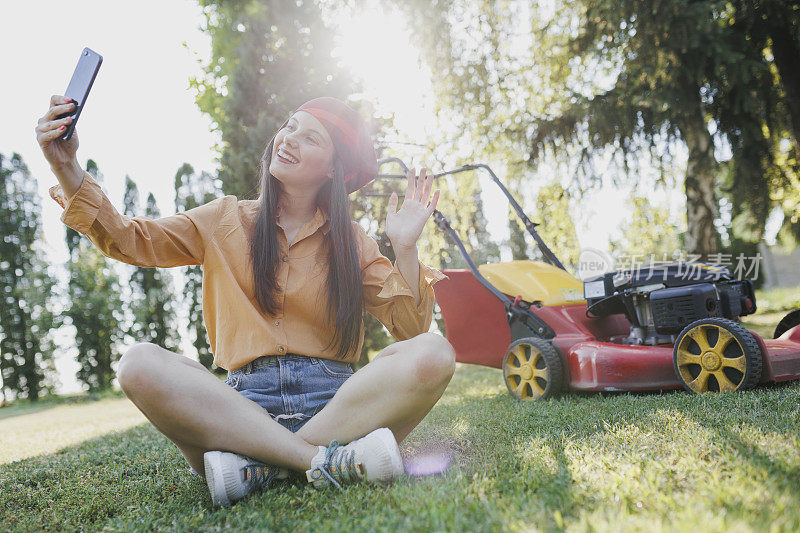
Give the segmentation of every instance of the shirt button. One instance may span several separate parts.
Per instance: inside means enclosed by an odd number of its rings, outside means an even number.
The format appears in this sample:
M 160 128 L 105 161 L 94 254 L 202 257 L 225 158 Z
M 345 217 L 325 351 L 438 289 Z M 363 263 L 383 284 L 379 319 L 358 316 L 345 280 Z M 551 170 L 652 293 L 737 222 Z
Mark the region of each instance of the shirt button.
M 288 256 L 283 256 L 282 259 L 283 262 L 287 262 L 288 260 Z
M 285 349 L 284 346 L 278 346 L 278 351 L 282 353 L 283 353 Z
M 276 320 L 274 323 L 275 326 L 278 326 L 280 322 L 278 321 L 280 320 Z

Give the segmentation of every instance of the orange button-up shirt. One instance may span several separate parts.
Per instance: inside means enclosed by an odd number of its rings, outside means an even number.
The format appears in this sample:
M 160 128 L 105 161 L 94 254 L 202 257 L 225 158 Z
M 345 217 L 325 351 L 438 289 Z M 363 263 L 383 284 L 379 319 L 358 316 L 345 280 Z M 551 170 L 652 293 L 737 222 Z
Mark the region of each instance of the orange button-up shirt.
M 227 370 L 234 370 L 262 355 L 294 353 L 330 359 L 337 358 L 333 350 L 324 350 L 333 333 L 333 325 L 327 318 L 327 257 L 322 246 L 329 227 L 329 217 L 318 207 L 312 219 L 301 227 L 290 246 L 283 230 L 278 232 L 281 251 L 277 278 L 282 291 L 279 297 L 280 309 L 275 317 L 261 312 L 254 295 L 253 275 L 249 257 L 249 241 L 258 207 L 258 200 L 239 200 L 231 194 L 178 214 L 152 220 L 144 217 L 129 217 L 118 213 L 93 177 L 85 170 L 83 182 L 72 197 L 67 198 L 60 185 L 51 186 L 49 193 L 64 209 L 60 221 L 87 236 L 104 255 L 132 265 L 147 267 L 172 267 L 186 265 L 202 265 L 202 296 L 204 321 L 216 365 Z M 419 261 L 419 304 L 396 265 L 380 253 L 377 243 L 358 223 L 352 222 L 358 245 L 366 310 L 378 319 L 395 339 L 404 340 L 428 331 L 432 320 L 434 299 L 433 284 L 447 276 Z M 362 322 L 358 347 L 343 360 L 357 362 L 363 345 L 364 329 Z

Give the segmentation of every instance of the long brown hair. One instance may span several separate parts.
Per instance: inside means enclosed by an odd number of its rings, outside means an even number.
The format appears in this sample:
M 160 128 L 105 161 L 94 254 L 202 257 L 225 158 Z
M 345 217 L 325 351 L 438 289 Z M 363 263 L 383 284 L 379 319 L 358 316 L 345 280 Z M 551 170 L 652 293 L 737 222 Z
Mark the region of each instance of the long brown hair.
M 327 303 L 328 319 L 334 324 L 334 333 L 325 350 L 334 345 L 338 358 L 343 358 L 358 347 L 364 302 L 363 286 L 356 240 L 350 214 L 350 204 L 344 181 L 344 171 L 338 155 L 334 152 L 333 166 L 335 175 L 318 192 L 316 204 L 330 216 L 330 227 L 322 246 L 327 245 L 329 266 L 327 280 L 328 296 Z M 255 297 L 262 311 L 274 316 L 279 309 L 277 296 L 281 289 L 277 281 L 280 253 L 277 229 L 277 207 L 282 184 L 269 171 L 277 131 L 266 147 L 260 162 L 260 187 L 259 202 L 250 249 L 250 258 L 253 268 Z

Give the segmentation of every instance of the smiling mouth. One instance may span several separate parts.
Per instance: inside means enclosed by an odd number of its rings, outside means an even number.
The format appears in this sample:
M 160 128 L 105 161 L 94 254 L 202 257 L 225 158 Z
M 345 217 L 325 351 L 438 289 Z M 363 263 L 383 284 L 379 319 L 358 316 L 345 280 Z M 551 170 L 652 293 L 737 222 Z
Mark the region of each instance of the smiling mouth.
M 282 163 L 289 165 L 297 164 L 300 162 L 298 161 L 293 161 L 286 158 L 280 155 L 280 149 L 276 154 L 277 159 Z

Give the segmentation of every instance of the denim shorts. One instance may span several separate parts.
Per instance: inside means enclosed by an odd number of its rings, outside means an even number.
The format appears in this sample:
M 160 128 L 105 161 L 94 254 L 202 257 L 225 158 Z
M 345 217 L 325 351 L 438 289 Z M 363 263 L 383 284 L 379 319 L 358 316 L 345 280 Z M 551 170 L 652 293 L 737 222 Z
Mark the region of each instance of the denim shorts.
M 323 408 L 341 386 L 354 372 L 350 363 L 291 353 L 284 355 L 272 355 L 262 356 L 228 373 L 225 383 L 266 410 L 273 418 L 291 431 L 296 432 L 313 416 Z

